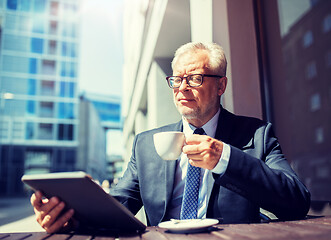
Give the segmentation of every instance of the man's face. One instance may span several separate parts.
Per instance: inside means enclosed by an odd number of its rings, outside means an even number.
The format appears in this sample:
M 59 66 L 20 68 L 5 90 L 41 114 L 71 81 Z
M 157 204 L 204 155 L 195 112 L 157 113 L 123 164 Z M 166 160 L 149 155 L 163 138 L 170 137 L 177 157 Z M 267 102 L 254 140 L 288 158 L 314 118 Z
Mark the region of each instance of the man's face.
M 174 102 L 180 114 L 186 118 L 188 122 L 192 124 L 196 127 L 200 127 L 210 120 L 215 115 L 219 108 L 220 104 L 220 96 L 224 93 L 226 85 L 226 78 L 204 77 L 202 86 L 192 88 L 187 83 L 185 79 L 179 88 L 173 90 Z M 193 74 L 215 74 L 208 69 L 209 57 L 207 52 L 203 50 L 197 50 L 199 51 L 185 53 L 179 57 L 173 70 L 173 75 L 184 77 Z

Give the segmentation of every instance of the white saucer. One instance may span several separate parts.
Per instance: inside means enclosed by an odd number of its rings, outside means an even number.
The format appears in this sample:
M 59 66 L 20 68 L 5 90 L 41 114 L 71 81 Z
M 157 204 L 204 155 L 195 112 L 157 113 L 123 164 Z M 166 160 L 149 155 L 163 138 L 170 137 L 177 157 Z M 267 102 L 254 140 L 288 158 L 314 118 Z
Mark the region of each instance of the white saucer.
M 204 230 L 207 228 L 219 223 L 220 222 L 216 219 L 191 219 L 187 220 L 174 220 L 170 221 L 162 222 L 158 225 L 160 228 L 164 228 L 168 230 L 168 231 L 180 233 L 185 232 L 185 233 L 190 232 L 196 232 Z

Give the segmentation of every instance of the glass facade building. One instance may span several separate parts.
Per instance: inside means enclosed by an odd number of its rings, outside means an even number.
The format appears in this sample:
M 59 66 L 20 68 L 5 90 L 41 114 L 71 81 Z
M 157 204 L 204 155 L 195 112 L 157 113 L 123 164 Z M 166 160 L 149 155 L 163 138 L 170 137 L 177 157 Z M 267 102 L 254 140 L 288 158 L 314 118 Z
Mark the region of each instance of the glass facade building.
M 25 173 L 65 171 L 74 171 L 78 141 L 78 102 L 77 84 L 79 37 L 78 27 L 79 23 L 78 0 L 0 0 L 0 111 L 0 195 L 10 195 L 22 192 L 22 185 L 19 178 Z

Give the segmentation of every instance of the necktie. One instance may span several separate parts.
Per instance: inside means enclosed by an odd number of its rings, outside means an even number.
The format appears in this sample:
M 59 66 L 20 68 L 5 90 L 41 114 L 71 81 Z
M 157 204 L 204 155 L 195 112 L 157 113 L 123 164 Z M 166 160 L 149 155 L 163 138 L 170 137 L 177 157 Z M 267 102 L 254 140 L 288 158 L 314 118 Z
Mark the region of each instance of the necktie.
M 200 170 L 202 170 L 198 167 L 195 167 L 190 164 L 188 164 L 187 174 L 186 177 L 184 190 L 182 204 L 181 208 L 180 219 L 197 219 L 198 201 L 199 192 L 200 176 Z M 202 128 L 197 128 L 194 132 L 194 134 L 199 134 L 204 136 L 205 132 Z

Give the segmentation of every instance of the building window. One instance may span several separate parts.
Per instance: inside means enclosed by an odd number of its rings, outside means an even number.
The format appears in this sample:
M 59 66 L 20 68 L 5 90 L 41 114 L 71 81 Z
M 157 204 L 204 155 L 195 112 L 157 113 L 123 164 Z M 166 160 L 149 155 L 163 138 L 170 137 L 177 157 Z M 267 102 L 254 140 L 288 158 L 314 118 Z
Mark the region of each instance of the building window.
M 306 67 L 306 77 L 308 80 L 313 78 L 317 76 L 317 72 L 316 65 L 315 61 L 313 61 L 309 63 L 308 64 Z
M 73 140 L 73 133 L 74 125 L 70 124 L 59 124 L 58 129 L 58 140 Z
M 34 0 L 34 12 L 39 13 L 41 13 L 45 12 L 45 8 L 46 4 L 45 0 Z
M 41 83 L 40 94 L 46 96 L 54 96 L 55 94 L 55 85 L 54 81 L 50 81 L 42 80 Z
M 320 127 L 316 129 L 315 132 L 315 141 L 318 145 L 319 144 L 324 142 L 324 131 L 322 127 Z
M 31 100 L 28 100 L 26 103 L 26 107 L 27 115 L 35 115 L 36 110 L 35 109 L 35 103 L 36 105 L 35 101 Z
M 29 61 L 29 73 L 34 74 L 38 73 L 37 72 L 37 59 L 35 58 L 30 58 Z
M 320 94 L 316 93 L 317 94 L 312 95 L 310 101 L 310 108 L 312 112 L 319 110 L 321 107 L 321 99 Z
M 75 94 L 75 83 L 71 82 L 65 82 L 61 81 L 60 84 L 60 96 L 62 97 L 66 97 L 73 98 Z
M 58 30 L 58 25 L 57 21 L 50 21 L 49 26 L 49 33 L 53 35 L 56 35 Z
M 331 14 L 329 14 L 324 18 L 323 23 L 323 32 L 326 33 L 330 31 L 331 29 Z
M 48 45 L 48 54 L 54 55 L 55 53 L 56 55 L 57 49 L 57 42 L 54 40 L 49 40 Z
M 36 80 L 34 79 L 28 79 L 28 92 L 27 90 L 28 95 L 36 95 Z
M 17 8 L 17 0 L 7 0 L 7 8 L 11 10 L 16 10 Z
M 74 113 L 74 105 L 75 104 L 71 103 L 60 102 L 58 106 L 58 118 L 65 119 L 73 119 L 75 118 Z
M 34 139 L 35 132 L 34 129 L 34 123 L 32 122 L 26 122 L 26 126 L 25 139 Z
M 41 123 L 39 124 L 38 139 L 50 140 L 53 139 L 53 125 L 51 124 L 45 123 Z
M 31 38 L 31 51 L 35 53 L 43 53 L 43 39 L 37 38 Z
M 51 2 L 50 5 L 50 14 L 54 16 L 58 16 L 59 7 L 59 3 L 57 2 Z
M 313 35 L 311 31 L 310 30 L 306 32 L 303 37 L 303 46 L 306 48 L 312 45 L 313 43 Z
M 42 74 L 53 75 L 57 74 L 56 73 L 56 62 L 53 60 L 43 60 L 42 63 Z
M 54 103 L 52 102 L 40 102 L 40 117 L 50 118 L 54 117 Z

